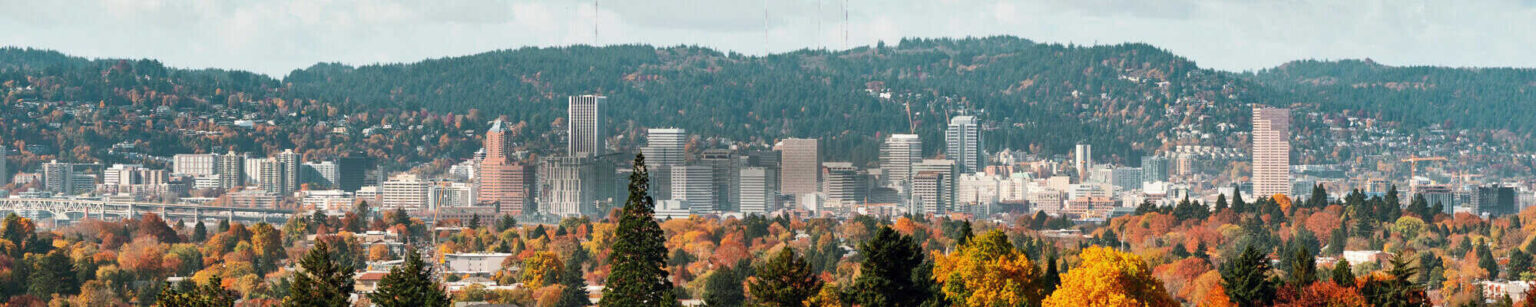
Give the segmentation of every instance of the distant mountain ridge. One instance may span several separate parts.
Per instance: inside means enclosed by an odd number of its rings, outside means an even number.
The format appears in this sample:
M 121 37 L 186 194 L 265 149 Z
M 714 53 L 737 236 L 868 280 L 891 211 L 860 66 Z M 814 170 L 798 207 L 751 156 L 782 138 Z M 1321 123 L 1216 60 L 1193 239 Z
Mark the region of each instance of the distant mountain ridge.
M 640 127 L 681 127 L 697 135 L 722 137 L 738 141 L 768 141 L 789 136 L 822 138 L 829 160 L 876 161 L 879 141 L 885 134 L 915 132 L 923 137 L 925 153 L 939 154 L 946 117 L 963 112 L 978 114 L 987 122 L 988 148 L 1019 148 L 1042 153 L 1065 153 L 1078 141 L 1094 144 L 1099 160 L 1136 163 L 1135 158 L 1173 143 L 1243 146 L 1249 103 L 1294 107 L 1301 111 L 1342 112 L 1396 122 L 1409 128 L 1435 124 L 1507 131 L 1526 138 L 1536 131 L 1536 71 L 1528 69 L 1471 69 L 1385 66 L 1366 61 L 1299 61 L 1252 73 L 1232 73 L 1201 68 L 1189 60 L 1144 43 L 1089 47 L 1039 43 L 1011 36 L 958 39 L 906 39 L 894 45 L 862 47 L 843 51 L 803 50 L 754 58 L 700 47 L 656 47 L 640 45 L 523 48 L 398 64 L 356 66 L 323 63 L 294 71 L 281 80 L 241 71 L 167 69 L 153 61 L 88 60 L 50 51 L 10 48 L 0 49 L 0 82 L 26 83 L 26 77 L 75 70 L 100 69 L 100 79 L 87 73 L 65 79 L 76 89 L 39 93 L 42 99 L 109 102 L 126 95 L 116 87 L 174 86 L 195 101 L 218 101 L 234 93 L 256 101 L 314 101 L 357 112 L 381 108 L 466 113 L 471 108 L 525 125 L 524 142 L 547 142 L 558 129 L 566 95 L 599 94 L 610 96 L 608 119 L 619 144 L 634 144 Z M 140 84 L 112 78 L 113 66 L 127 64 L 137 73 L 163 74 L 166 84 Z

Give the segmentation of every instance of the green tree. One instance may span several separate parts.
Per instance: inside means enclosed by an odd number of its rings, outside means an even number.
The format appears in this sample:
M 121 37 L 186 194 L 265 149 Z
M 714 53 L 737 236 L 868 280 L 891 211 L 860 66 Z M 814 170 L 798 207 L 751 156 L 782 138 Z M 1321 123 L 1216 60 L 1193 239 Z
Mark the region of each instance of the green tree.
M 590 299 L 586 288 L 587 284 L 583 274 L 582 266 L 585 261 L 585 254 L 581 249 L 577 249 L 577 251 L 563 270 L 560 279 L 560 283 L 563 287 L 561 291 L 560 296 L 555 306 L 560 307 L 583 307 L 591 305 Z
M 436 307 L 447 306 L 451 304 L 448 295 L 443 291 L 443 287 L 433 279 L 432 268 L 425 265 L 419 254 L 412 248 L 407 248 L 403 263 L 392 268 L 388 274 L 384 276 L 373 293 L 368 294 L 368 298 L 375 304 L 384 307 Z
M 1493 279 L 1500 275 L 1500 268 L 1487 243 L 1480 241 L 1476 246 L 1476 254 L 1478 258 L 1478 265 L 1489 273 L 1485 278 Z
M 1368 302 L 1375 306 L 1395 307 L 1400 306 L 1429 306 L 1430 302 L 1424 290 L 1409 280 L 1416 274 L 1416 269 L 1410 267 L 1408 258 L 1395 254 L 1389 261 L 1393 267 L 1387 271 L 1388 278 L 1384 279 L 1371 278 L 1362 285 L 1360 291 L 1361 295 L 1367 298 Z
M 222 282 L 220 276 L 212 276 L 208 284 L 198 285 L 189 279 L 185 280 L 179 285 L 164 285 L 155 300 L 155 306 L 180 307 L 225 307 L 232 306 L 240 298 L 237 292 L 224 289 L 220 286 Z
M 862 306 L 913 306 L 918 305 L 932 294 L 926 292 L 926 287 L 913 280 L 913 269 L 917 268 L 924 260 L 921 248 L 908 237 L 900 234 L 889 227 L 880 227 L 871 239 L 861 244 L 860 251 L 865 257 L 859 274 L 852 286 L 851 300 Z
M 1505 276 L 1505 279 L 1510 280 L 1521 280 L 1521 274 L 1530 271 L 1532 264 L 1532 256 L 1517 249 L 1511 249 L 1509 256 L 1509 260 L 1507 264 L 1508 270 Z
M 786 307 L 791 306 L 803 306 L 804 302 L 819 291 L 822 283 L 807 261 L 796 255 L 792 249 L 785 246 L 766 263 L 756 269 L 756 277 L 749 281 L 749 292 L 757 302 L 766 306 Z
M 29 254 L 27 258 L 35 261 L 34 267 L 27 279 L 27 292 L 35 297 L 42 298 L 50 298 L 53 294 L 68 295 L 78 293 L 80 285 L 70 259 L 60 250 L 55 250 L 43 255 Z
M 1341 286 L 1348 287 L 1353 287 L 1356 282 L 1356 278 L 1353 274 L 1350 263 L 1346 260 L 1341 259 L 1336 262 L 1331 274 L 1331 278 L 1333 282 Z
M 191 239 L 194 242 L 201 242 L 207 239 L 208 230 L 204 222 L 200 220 L 196 223 L 192 232 Z
M 1244 248 L 1243 252 L 1235 259 L 1225 265 L 1221 270 L 1222 284 L 1233 302 L 1243 307 L 1259 306 L 1261 304 L 1274 301 L 1276 297 L 1276 284 L 1269 274 L 1270 269 L 1269 259 L 1251 245 Z
M 1317 276 L 1315 258 L 1307 248 L 1296 248 L 1293 256 L 1288 259 L 1290 268 L 1288 284 L 1295 289 L 1301 289 L 1317 281 Z
M 331 248 L 323 240 L 317 240 L 314 245 L 300 261 L 301 271 L 294 273 L 290 288 L 291 295 L 282 300 L 282 306 L 349 306 L 349 297 L 353 291 L 353 270 L 349 267 L 343 267 L 335 260 L 331 258 Z
M 649 177 L 643 154 L 637 154 L 634 161 L 633 172 L 630 177 L 629 196 L 619 218 L 609 258 L 611 268 L 600 304 L 604 306 L 663 306 L 678 305 L 672 284 L 664 267 L 668 250 L 664 245 L 663 232 L 654 217 L 654 200 L 648 195 Z
M 736 270 L 728 268 L 723 268 L 715 270 L 706 280 L 703 296 L 704 303 L 709 306 L 741 306 L 745 300 L 745 295 L 743 289 L 742 277 Z

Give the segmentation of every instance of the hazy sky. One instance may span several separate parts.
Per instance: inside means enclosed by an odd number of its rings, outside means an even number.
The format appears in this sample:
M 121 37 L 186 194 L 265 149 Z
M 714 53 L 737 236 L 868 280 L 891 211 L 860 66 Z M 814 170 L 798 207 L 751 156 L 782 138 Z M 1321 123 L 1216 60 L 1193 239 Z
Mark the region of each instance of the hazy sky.
M 86 57 L 155 58 L 175 67 L 244 69 L 276 76 L 320 62 L 359 64 L 402 62 L 527 46 L 636 43 L 701 45 L 751 54 L 823 47 L 837 49 L 883 41 L 894 44 L 903 37 L 957 37 L 1008 34 L 1045 42 L 1088 44 L 1146 42 L 1193 59 L 1202 66 L 1228 70 L 1249 70 L 1270 67 L 1295 59 L 1369 58 L 1391 65 L 1497 66 L 1536 67 L 1536 0 L 1440 1 L 1396 0 L 935 0 L 712 0 L 623 0 L 565 1 L 414 0 L 410 1 L 259 0 L 221 1 L 197 0 L 0 0 L 0 45 L 46 48 Z

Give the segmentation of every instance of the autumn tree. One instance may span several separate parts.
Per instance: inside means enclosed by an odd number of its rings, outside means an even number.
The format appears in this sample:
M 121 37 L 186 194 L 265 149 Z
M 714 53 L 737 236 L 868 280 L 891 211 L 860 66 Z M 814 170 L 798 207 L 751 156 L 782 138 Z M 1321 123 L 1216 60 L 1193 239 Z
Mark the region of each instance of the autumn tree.
M 522 271 L 521 280 L 527 287 L 536 289 L 547 285 L 557 283 L 563 268 L 563 264 L 557 255 L 551 252 L 538 252 L 524 259 L 522 267 Z
M 1153 277 L 1147 263 L 1142 260 L 1140 256 L 1115 250 L 1107 247 L 1092 246 L 1081 251 L 1079 257 L 1082 261 L 1064 276 L 1061 285 L 1042 302 L 1044 306 L 1177 306 L 1178 304 L 1167 292 L 1160 281 Z
M 441 284 L 437 283 L 433 278 L 432 268 L 425 265 L 423 260 L 414 248 L 408 248 L 403 263 L 392 268 L 388 274 L 384 276 L 373 293 L 368 294 L 368 298 L 375 304 L 382 307 L 438 307 L 449 306 L 451 303 Z
M 668 273 L 664 268 L 667 253 L 661 228 L 654 218 L 654 200 L 648 195 L 649 177 L 643 154 L 637 154 L 630 179 L 629 196 L 619 218 L 609 258 L 611 268 L 600 304 L 604 306 L 659 306 L 678 305 Z
M 765 306 L 787 307 L 792 306 L 804 306 L 804 302 L 815 294 L 822 288 L 820 280 L 807 262 L 795 254 L 791 248 L 784 246 L 769 261 L 756 269 L 756 276 L 749 280 L 749 292 L 756 302 Z
M 866 257 L 860 268 L 859 274 L 851 288 L 851 298 L 854 303 L 866 306 L 916 306 L 930 296 L 923 286 L 913 279 L 913 269 L 917 268 L 924 260 L 922 249 L 908 236 L 901 235 L 889 227 L 881 226 L 872 238 L 860 245 L 860 252 Z
M 957 306 L 1012 306 L 1037 304 L 1044 296 L 1038 285 L 1034 283 L 1038 277 L 1033 264 L 1009 242 L 1007 236 L 1000 230 L 993 230 L 971 240 L 952 253 L 939 256 L 935 263 L 933 276 L 939 283 L 943 284 L 942 291 L 950 304 Z
M 318 239 L 314 245 L 300 261 L 301 271 L 295 272 L 291 282 L 291 294 L 282 301 L 282 306 L 344 306 L 349 305 L 349 297 L 352 293 L 354 284 L 352 268 L 339 265 L 337 261 L 331 258 L 331 249 L 328 244 Z

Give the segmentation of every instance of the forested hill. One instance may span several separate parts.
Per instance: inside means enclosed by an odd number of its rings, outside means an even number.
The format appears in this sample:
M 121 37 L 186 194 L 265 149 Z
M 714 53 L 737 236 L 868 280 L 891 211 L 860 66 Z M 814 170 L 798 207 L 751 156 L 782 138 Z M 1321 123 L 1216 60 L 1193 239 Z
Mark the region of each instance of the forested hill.
M 1410 128 L 1441 124 L 1449 128 L 1474 128 L 1510 131 L 1529 139 L 1536 130 L 1536 69 L 1494 68 L 1396 67 L 1379 64 L 1369 60 L 1323 61 L 1307 60 L 1288 63 L 1278 67 L 1248 74 L 1253 79 L 1275 89 L 1301 95 L 1310 103 L 1332 111 L 1354 110 L 1370 116 L 1399 122 Z
M 1063 152 L 1080 139 L 1095 144 L 1102 158 L 1133 157 L 1162 146 L 1161 140 L 1177 124 L 1215 130 L 1217 123 L 1228 122 L 1246 128 L 1246 102 L 1268 103 L 1262 90 L 1241 79 L 1199 68 L 1190 61 L 1142 44 L 1090 47 L 1039 44 L 1019 38 L 995 37 L 973 39 L 905 40 L 893 46 L 876 46 L 836 52 L 809 50 L 750 58 L 703 48 L 641 46 L 528 48 L 403 64 L 354 67 L 326 64 L 292 72 L 285 80 L 290 95 L 368 106 L 386 105 L 445 110 L 476 108 L 526 123 L 532 132 L 547 131 L 563 115 L 566 95 L 594 93 L 610 96 L 610 119 L 618 134 L 628 127 L 676 126 L 707 136 L 720 136 L 742 141 L 788 137 L 820 137 L 834 159 L 875 160 L 880 136 L 909 131 L 906 103 L 911 103 L 912 121 L 930 154 L 939 151 L 945 119 L 963 109 L 981 113 L 990 125 L 990 147 L 1030 149 L 1043 152 Z M 891 91 L 891 99 L 882 99 L 865 91 Z
M 1143 43 L 1088 47 L 1038 43 L 1012 37 L 957 39 L 916 39 L 843 51 L 805 50 L 754 58 L 700 47 L 584 46 L 506 50 L 402 64 L 351 66 L 325 63 L 294 71 L 281 81 L 248 72 L 165 68 L 153 60 L 86 60 L 50 51 L 0 48 L 0 80 L 8 103 L 25 99 L 89 103 L 130 108 L 169 106 L 180 111 L 208 110 L 207 103 L 250 112 L 272 112 L 258 117 L 301 126 L 345 121 L 350 125 L 418 123 L 462 130 L 483 129 L 483 121 L 502 115 L 519 124 L 516 139 L 543 148 L 558 142 L 567 95 L 598 94 L 610 96 L 607 116 L 615 144 L 636 146 L 644 127 L 680 127 L 698 135 L 744 142 L 792 137 L 820 137 L 828 159 L 875 162 L 881 137 L 914 129 L 923 136 L 926 154 L 938 154 L 947 117 L 963 111 L 979 114 L 987 123 L 988 147 L 1024 149 L 1044 153 L 1064 153 L 1079 140 L 1094 144 L 1098 160 L 1125 162 L 1175 142 L 1243 146 L 1248 125 L 1249 103 L 1291 106 L 1301 112 L 1354 110 L 1357 116 L 1400 120 L 1417 127 L 1436 122 L 1475 128 L 1506 129 L 1527 136 L 1536 129 L 1530 89 L 1534 79 L 1530 70 L 1489 69 L 1397 68 L 1362 62 L 1298 62 L 1265 71 L 1239 74 L 1203 69 L 1191 61 Z M 365 136 L 342 139 L 327 136 L 325 142 L 294 140 L 292 144 L 265 144 L 261 140 L 223 139 L 180 143 L 182 147 L 262 150 L 287 146 L 340 148 Z M 465 149 L 422 153 L 445 158 L 464 158 Z M 432 130 L 410 135 L 429 146 Z M 387 156 L 388 137 L 370 147 Z M 419 119 L 425 115 L 440 115 L 451 121 Z

